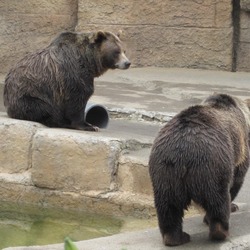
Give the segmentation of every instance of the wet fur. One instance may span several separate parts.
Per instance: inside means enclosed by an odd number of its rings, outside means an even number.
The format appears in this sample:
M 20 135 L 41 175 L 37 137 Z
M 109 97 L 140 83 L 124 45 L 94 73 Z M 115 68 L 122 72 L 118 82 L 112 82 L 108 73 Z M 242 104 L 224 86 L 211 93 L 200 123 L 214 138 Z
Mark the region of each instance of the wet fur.
M 84 33 L 64 32 L 54 39 L 49 46 L 32 54 L 28 55 L 18 62 L 10 71 L 5 79 L 4 94 L 4 105 L 6 106 L 8 115 L 13 118 L 40 122 L 49 127 L 62 127 L 89 130 L 96 130 L 92 126 L 84 122 L 84 112 L 87 101 L 94 92 L 93 78 L 100 76 L 110 68 L 114 68 L 118 58 L 116 51 L 121 50 L 120 41 L 116 36 L 111 33 L 101 31 L 96 33 Z M 109 48 L 109 51 L 105 50 L 105 46 Z
M 211 96 L 201 105 L 191 107 L 181 112 L 177 115 L 166 125 L 161 130 L 155 140 L 152 149 L 149 161 L 149 170 L 153 186 L 155 201 L 155 206 L 157 211 L 159 226 L 163 239 L 164 244 L 170 246 L 183 244 L 190 241 L 189 235 L 182 231 L 182 220 L 184 213 L 184 209 L 187 209 L 192 200 L 206 210 L 205 222 L 209 224 L 210 232 L 210 238 L 216 240 L 224 240 L 228 234 L 231 203 L 239 192 L 249 165 L 249 148 L 248 144 L 250 127 L 250 116 L 249 107 L 242 101 L 237 98 L 222 94 L 217 94 Z

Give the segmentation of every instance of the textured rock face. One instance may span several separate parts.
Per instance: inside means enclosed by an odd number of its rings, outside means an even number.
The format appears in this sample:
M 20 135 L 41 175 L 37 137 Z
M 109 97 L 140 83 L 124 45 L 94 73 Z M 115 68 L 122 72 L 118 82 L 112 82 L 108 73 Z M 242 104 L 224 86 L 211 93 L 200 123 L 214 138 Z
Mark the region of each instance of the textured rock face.
M 231 71 L 233 63 L 233 37 L 232 0 L 188 0 L 184 1 L 174 0 L 147 0 L 143 1 L 117 0 L 60 0 L 56 1 L 44 0 L 39 1 L 33 0 L 0 0 L 0 72 L 5 74 L 14 63 L 26 54 L 44 46 L 58 33 L 65 30 L 89 31 L 104 29 L 116 32 L 123 29 L 124 35 L 122 39 L 126 42 L 128 55 L 134 66 L 185 67 L 224 70 Z M 236 70 L 243 71 L 250 71 L 249 55 L 250 47 L 249 31 L 250 21 L 250 0 L 240 0 L 241 10 L 240 14 L 241 22 Z
M 242 6 L 240 18 L 240 31 L 239 48 L 238 57 L 237 70 L 240 71 L 245 71 L 250 72 L 250 0 L 246 1 L 246 0 L 242 2 L 246 4 Z
M 124 39 L 128 47 L 128 54 L 134 64 L 140 66 L 156 66 L 179 67 L 206 68 L 227 70 L 231 70 L 232 35 L 231 14 L 232 8 L 231 1 L 224 0 L 220 1 L 205 1 L 201 0 L 197 1 L 192 0 L 184 1 L 134 1 L 132 5 L 130 1 L 115 1 L 79 0 L 78 17 L 78 23 L 77 30 L 109 29 L 116 33 L 120 29 L 125 31 Z
M 27 170 L 31 167 L 31 146 L 34 135 L 38 128 L 42 128 L 43 126 L 37 123 L 22 121 L 11 119 L 6 117 L 0 119 L 0 142 L 1 140 L 0 147 L 0 173 L 6 173 L 10 174 L 17 173 L 21 173 Z
M 146 195 L 153 196 L 151 181 L 149 176 L 148 167 L 148 163 L 147 158 L 140 157 L 140 154 L 136 153 L 128 155 L 125 155 L 120 158 L 118 171 L 117 180 L 119 188 L 119 190 L 127 192 L 135 193 L 143 195 Z M 145 151 L 143 155 L 147 155 L 151 154 L 149 149 L 145 149 L 141 151 Z
M 32 155 L 32 179 L 35 185 L 39 187 L 44 187 L 52 189 L 70 191 L 88 191 L 92 190 L 99 191 L 105 191 L 109 190 L 113 179 L 112 174 L 114 174 L 116 170 L 116 163 L 120 150 L 120 146 L 119 142 L 97 137 L 93 138 L 88 134 L 79 133 L 71 131 L 59 130 L 51 130 L 47 129 L 35 134 Z
M 241 9 L 245 11 L 250 11 L 250 0 L 241 0 Z
M 35 204 L 39 206 L 49 206 L 83 210 L 101 214 L 117 215 L 150 216 L 155 214 L 153 203 L 152 189 L 147 167 L 148 150 L 144 155 L 144 162 L 137 162 L 136 157 L 130 157 L 128 153 L 123 157 L 123 151 L 128 143 L 120 139 L 105 137 L 101 134 L 62 129 L 51 129 L 37 123 L 12 119 L 1 113 L 0 118 L 0 198 L 1 202 L 5 201 Z
M 27 53 L 28 53 L 45 46 L 55 35 L 63 30 L 74 30 L 77 16 L 77 0 L 60 0 L 56 1 L 44 0 L 39 1 L 31 0 L 26 0 L 22 1 L 16 0 L 0 0 L 0 24 L 1 28 L 0 33 L 0 63 L 1 61 L 0 73 L 6 73 L 13 64 Z

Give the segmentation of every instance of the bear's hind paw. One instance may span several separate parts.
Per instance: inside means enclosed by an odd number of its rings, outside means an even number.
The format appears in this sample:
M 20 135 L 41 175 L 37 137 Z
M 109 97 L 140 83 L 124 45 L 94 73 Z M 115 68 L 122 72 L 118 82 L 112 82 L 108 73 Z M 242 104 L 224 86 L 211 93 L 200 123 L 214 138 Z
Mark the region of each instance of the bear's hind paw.
M 163 239 L 163 241 L 164 245 L 169 246 L 176 246 L 184 244 L 190 242 L 190 235 L 184 232 L 183 231 L 181 235 L 174 235 L 168 234 L 164 234 Z
M 222 225 L 219 223 L 215 223 L 217 224 L 213 225 L 213 229 L 209 231 L 211 232 L 210 233 L 209 236 L 211 240 L 221 241 L 225 240 L 228 235 L 229 235 L 228 230 L 224 229 Z

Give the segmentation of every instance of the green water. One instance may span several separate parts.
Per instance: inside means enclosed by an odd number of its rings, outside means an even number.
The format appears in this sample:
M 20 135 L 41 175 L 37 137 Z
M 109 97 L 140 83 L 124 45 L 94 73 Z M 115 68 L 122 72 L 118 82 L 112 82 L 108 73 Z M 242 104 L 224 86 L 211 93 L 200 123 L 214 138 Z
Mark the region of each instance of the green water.
M 83 240 L 115 234 L 120 232 L 123 222 L 122 220 L 110 217 L 76 212 L 68 212 L 60 210 L 46 209 L 42 209 L 31 207 L 18 207 L 15 205 L 5 204 L 1 204 L 0 211 L 0 249 L 8 247 L 21 246 L 41 245 L 59 243 L 63 243 L 65 237 L 68 236 L 75 241 Z

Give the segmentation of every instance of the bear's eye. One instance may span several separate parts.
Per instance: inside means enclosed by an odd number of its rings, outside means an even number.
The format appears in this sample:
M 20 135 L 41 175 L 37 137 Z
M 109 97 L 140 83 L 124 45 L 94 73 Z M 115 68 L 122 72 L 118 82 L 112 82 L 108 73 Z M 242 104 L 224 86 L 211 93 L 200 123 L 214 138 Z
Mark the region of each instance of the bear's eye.
M 116 50 L 114 51 L 115 55 L 119 55 L 120 54 L 120 50 Z
M 124 50 L 123 53 L 126 54 L 126 50 Z

